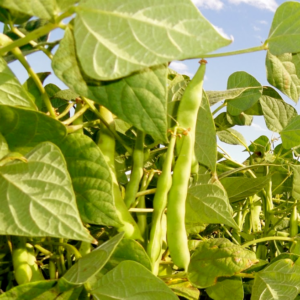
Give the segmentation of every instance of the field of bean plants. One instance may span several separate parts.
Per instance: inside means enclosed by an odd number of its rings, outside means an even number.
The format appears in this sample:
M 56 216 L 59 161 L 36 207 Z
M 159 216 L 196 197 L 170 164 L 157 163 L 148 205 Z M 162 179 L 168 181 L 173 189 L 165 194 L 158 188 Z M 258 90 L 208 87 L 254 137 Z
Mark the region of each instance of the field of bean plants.
M 179 299 L 200 300 L 287 300 L 300 299 L 300 244 L 298 207 L 300 203 L 300 117 L 294 107 L 284 101 L 281 95 L 285 95 L 297 104 L 300 94 L 300 2 L 286 1 L 275 12 L 268 37 L 260 46 L 227 53 L 225 47 L 232 42 L 222 36 L 190 0 L 0 0 L 0 20 L 4 25 L 0 40 L 0 300 L 114 300 L 174 300 Z M 266 77 L 270 86 L 263 86 L 251 74 L 241 71 L 229 75 L 226 91 L 203 91 L 204 72 L 215 57 L 240 55 L 255 51 L 266 52 Z M 53 83 L 44 83 L 50 72 L 35 73 L 25 57 L 42 52 L 46 59 L 51 59 L 53 72 L 68 88 L 62 90 Z M 267 129 L 281 137 L 276 141 L 263 135 L 249 144 L 238 130 L 238 126 L 251 126 L 253 116 L 263 116 Z M 198 70 L 192 79 L 169 68 L 170 61 L 198 58 Z M 219 145 L 219 141 L 232 145 L 242 146 L 249 157 L 242 163 L 238 162 Z M 28 74 L 28 78 L 22 85 L 8 65 L 17 60 Z M 63 39 L 49 42 L 49 34 L 58 28 L 64 30 Z

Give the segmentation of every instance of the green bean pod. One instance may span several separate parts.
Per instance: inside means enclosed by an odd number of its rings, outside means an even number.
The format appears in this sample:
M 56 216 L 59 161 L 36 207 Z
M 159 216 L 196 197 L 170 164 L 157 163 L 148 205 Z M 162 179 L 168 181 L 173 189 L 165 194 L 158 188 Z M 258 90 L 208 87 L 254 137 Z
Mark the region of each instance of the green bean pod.
M 154 210 L 152 216 L 152 221 L 150 234 L 150 238 L 149 242 L 147 246 L 147 252 L 149 256 L 153 266 L 158 259 L 161 252 L 162 244 L 162 219 L 165 209 L 167 205 L 167 196 L 172 184 L 172 178 L 171 171 L 174 152 L 175 143 L 176 139 L 176 127 L 172 136 L 171 136 L 166 155 L 163 165 L 161 174 L 157 182 L 157 189 L 154 198 L 153 202 L 153 206 Z
M 32 277 L 32 271 L 30 266 L 28 263 L 28 254 L 26 246 L 26 241 L 24 237 L 12 237 L 12 243 L 13 247 L 12 252 L 12 259 L 15 279 L 19 285 L 30 282 Z
M 28 264 L 30 267 L 32 272 L 32 276 L 30 281 L 32 282 L 36 281 L 40 281 L 44 280 L 44 277 L 41 271 L 38 266 L 36 259 L 36 254 L 34 248 L 31 244 L 27 243 L 26 246 L 28 258 Z
M 142 131 L 138 130 L 135 145 L 132 156 L 133 161 L 130 179 L 126 186 L 126 190 L 124 202 L 128 208 L 132 207 L 135 201 L 137 192 L 138 192 L 140 183 L 141 180 L 143 175 L 144 157 L 144 139 L 145 135 Z
M 122 198 L 122 196 L 119 187 L 115 170 L 114 155 L 115 157 L 115 139 L 107 128 L 101 123 L 100 136 L 99 134 L 97 143 L 100 149 L 103 154 L 105 159 L 109 166 L 110 172 L 112 177 L 113 189 L 113 194 L 116 211 L 122 224 L 117 228 L 119 232 L 125 231 L 125 237 L 134 239 L 138 239 L 143 241 L 139 228 L 130 213 Z M 111 113 L 105 108 L 101 106 L 100 111 L 102 116 L 110 126 L 114 126 L 114 121 Z
M 173 182 L 168 196 L 167 215 L 167 237 L 170 254 L 174 263 L 178 268 L 186 270 L 189 264 L 190 256 L 188 245 L 187 235 L 185 227 L 185 205 L 191 171 L 191 166 L 193 157 L 195 140 L 195 130 L 198 112 L 202 99 L 202 90 L 203 82 L 206 66 L 206 61 L 203 60 L 199 62 L 201 64 L 197 72 L 192 80 L 187 87 L 179 104 L 177 119 L 179 126 L 185 129 L 184 135 L 179 143 L 177 149 L 178 157 L 173 172 Z
M 298 233 L 298 216 L 297 203 L 297 199 L 295 202 L 295 206 L 294 206 L 291 214 L 290 219 L 289 229 L 290 237 L 293 237 L 297 235 Z

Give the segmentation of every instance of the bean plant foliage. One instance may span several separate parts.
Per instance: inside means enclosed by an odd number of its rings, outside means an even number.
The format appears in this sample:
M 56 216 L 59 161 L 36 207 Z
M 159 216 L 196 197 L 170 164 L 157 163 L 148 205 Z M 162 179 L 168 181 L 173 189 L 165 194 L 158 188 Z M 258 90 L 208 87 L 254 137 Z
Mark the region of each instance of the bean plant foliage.
M 260 46 L 229 53 L 211 53 L 230 44 L 199 11 L 190 0 L 34 0 L 30 1 L 0 0 L 0 21 L 4 23 L 0 41 L 0 266 L 1 300 L 19 300 L 133 299 L 162 300 L 189 299 L 241 300 L 300 299 L 300 244 L 298 207 L 300 203 L 300 166 L 298 160 L 300 153 L 300 117 L 294 107 L 284 101 L 278 91 L 297 103 L 300 95 L 300 2 L 285 2 L 276 10 L 267 40 Z M 251 51 L 266 51 L 266 77 L 270 85 L 264 87 L 252 75 L 242 71 L 230 74 L 226 91 L 204 91 L 202 87 L 205 71 L 214 57 L 245 53 Z M 34 73 L 25 57 L 39 51 L 51 60 L 54 73 L 68 88 L 63 91 L 53 83 L 43 84 L 50 72 Z M 263 135 L 249 144 L 236 128 L 251 125 L 253 116 L 263 116 L 268 129 L 278 137 L 276 142 Z M 167 67 L 170 61 L 199 58 L 199 69 L 192 79 Z M 238 163 L 217 144 L 217 140 L 233 145 L 242 145 L 250 156 L 242 163 Z M 28 73 L 28 79 L 22 85 L 9 67 L 9 62 L 19 61 Z M 58 27 L 64 30 L 63 38 L 53 42 L 48 41 L 49 34 Z

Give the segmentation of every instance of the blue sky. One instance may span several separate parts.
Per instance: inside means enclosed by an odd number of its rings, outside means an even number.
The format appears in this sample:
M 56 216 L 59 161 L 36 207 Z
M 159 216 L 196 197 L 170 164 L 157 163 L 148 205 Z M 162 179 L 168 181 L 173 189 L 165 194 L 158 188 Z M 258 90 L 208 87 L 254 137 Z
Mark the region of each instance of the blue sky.
M 278 6 L 287 1 L 277 0 L 192 0 L 204 16 L 225 35 L 229 37 L 233 37 L 233 44 L 219 50 L 219 52 L 224 52 L 237 50 L 261 45 L 268 36 L 269 31 L 275 11 Z M 266 79 L 265 62 L 265 57 L 266 53 L 263 51 L 254 53 L 235 56 L 208 59 L 207 71 L 204 84 L 204 90 L 225 90 L 227 85 L 227 80 L 230 75 L 237 71 L 245 71 L 252 75 L 263 85 L 269 85 Z M 262 117 L 254 117 L 253 125 L 250 127 L 242 126 L 244 127 L 235 126 L 234 128 L 242 133 L 249 143 L 261 135 L 272 136 L 272 132 L 266 129 L 264 121 Z M 51 71 L 51 61 L 42 53 L 27 56 L 28 61 L 33 68 L 35 72 L 40 72 Z M 189 60 L 181 62 L 172 62 L 171 67 L 177 71 L 188 75 L 192 77 L 198 67 L 197 60 Z M 237 161 L 243 161 L 248 155 L 242 152 L 245 149 L 241 146 L 230 146 L 222 143 L 222 147 L 232 155 Z M 22 83 L 26 80 L 28 76 L 26 72 L 18 62 L 9 65 Z M 63 89 L 67 87 L 53 75 L 47 78 L 45 84 L 52 82 L 56 84 Z M 50 40 L 55 40 L 61 37 L 63 33 L 62 30 L 56 30 L 50 34 Z M 299 107 L 286 97 L 283 97 L 287 102 L 295 107 L 299 112 Z M 278 133 L 273 136 L 279 137 Z

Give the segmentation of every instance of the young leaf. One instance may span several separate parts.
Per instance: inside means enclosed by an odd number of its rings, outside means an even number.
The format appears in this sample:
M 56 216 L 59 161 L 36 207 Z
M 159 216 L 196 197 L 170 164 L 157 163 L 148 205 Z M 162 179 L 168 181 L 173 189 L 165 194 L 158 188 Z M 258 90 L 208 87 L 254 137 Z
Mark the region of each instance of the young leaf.
M 273 55 L 280 55 L 284 53 L 293 53 L 300 52 L 300 3 L 294 1 L 290 1 L 284 3 L 277 9 L 273 19 L 272 25 L 269 34 L 269 36 L 265 43 L 268 43 L 268 47 L 270 51 Z
M 100 80 L 110 80 L 120 78 L 147 67 L 161 64 L 176 60 L 200 57 L 221 47 L 228 45 L 232 42 L 224 38 L 217 31 L 201 14 L 190 0 L 164 0 L 146 1 L 134 0 L 127 2 L 120 0 L 111 1 L 101 0 L 88 0 L 80 3 L 77 9 L 77 15 L 75 19 L 74 33 L 78 57 L 85 73 L 92 78 Z
M 172 280 L 171 284 L 168 284 L 168 287 L 172 289 L 176 295 L 183 297 L 188 300 L 198 300 L 200 296 L 200 291 L 196 288 L 192 286 L 189 282 L 180 280 L 180 282 L 176 282 L 175 280 Z
M 262 91 L 262 87 L 260 83 L 252 76 L 246 72 L 240 71 L 241 72 L 236 72 L 230 75 L 228 79 L 227 88 L 230 89 L 236 88 L 253 87 L 252 89 L 248 89 L 241 94 L 236 98 L 227 102 L 227 112 L 233 116 L 236 116 L 253 106 L 257 102 L 261 95 Z
M 245 139 L 242 134 L 235 130 L 230 128 L 227 128 L 229 129 L 218 131 L 217 130 L 217 135 L 222 142 L 233 145 L 240 145 L 245 146 L 247 143 Z
M 98 103 L 106 107 L 114 114 L 128 123 L 149 134 L 155 139 L 162 141 L 166 141 L 167 123 L 167 116 L 166 112 L 167 108 L 166 90 L 167 84 L 167 70 L 166 66 L 160 66 L 150 69 L 146 69 L 141 72 L 117 81 L 105 82 L 96 81 L 92 82 L 84 78 L 82 74 L 76 57 L 74 39 L 71 31 L 67 29 L 58 49 L 53 58 L 52 65 L 56 75 L 72 89 L 79 94 L 93 100 Z
M 88 137 L 84 135 L 75 133 L 66 137 L 59 145 L 60 148 L 65 157 L 75 193 L 78 207 L 82 220 L 87 223 L 118 227 L 121 224 L 115 208 L 112 191 L 112 180 L 108 166 L 98 146 Z
M 3 58 L 0 58 L 0 104 L 15 106 L 23 106 L 31 109 L 36 110 L 36 106 L 35 105 L 29 96 L 26 91 L 19 82 L 18 80 L 12 72 Z
M 300 117 L 299 115 L 295 117 L 289 122 L 289 123 L 280 133 L 282 141 L 282 144 L 283 148 L 288 149 L 295 147 L 300 145 Z
M 0 132 L 6 140 L 11 151 L 25 154 L 40 143 L 47 141 L 57 144 L 66 136 L 66 127 L 58 121 L 42 113 L 25 109 L 3 105 L 0 105 Z
M 230 124 L 227 118 L 227 113 L 225 112 L 221 112 L 214 120 L 215 126 L 217 131 L 223 131 L 234 126 L 231 122 Z
M 59 287 L 77 286 L 82 285 L 87 282 L 100 271 L 109 259 L 115 250 L 117 246 L 124 236 L 124 232 L 118 234 L 88 254 L 79 259 L 76 264 L 71 267 L 58 282 Z
M 12 162 L 0 167 L 0 179 L 1 177 L 0 197 L 2 201 L 0 230 L 1 234 L 15 235 L 35 237 L 43 237 L 48 236 L 79 240 L 89 241 L 93 240 L 81 223 L 71 182 L 62 153 L 54 144 L 47 142 L 39 145 L 26 155 L 27 163 L 18 161 Z
M 194 212 L 198 214 L 199 220 L 201 220 L 203 224 L 211 224 L 215 223 L 220 224 L 225 224 L 229 226 L 235 228 L 239 228 L 232 217 L 233 213 L 232 208 L 229 203 L 225 190 L 214 184 L 204 184 L 200 185 L 194 186 L 188 189 L 187 203 Z
M 118 300 L 135 299 L 160 300 L 178 300 L 175 294 L 167 287 L 163 281 L 155 276 L 143 266 L 133 261 L 123 261 L 115 268 L 109 272 L 100 279 L 92 286 L 91 293 L 95 299 L 103 299 L 107 300 L 120 299 Z
M 199 288 L 206 288 L 215 285 L 219 277 L 227 277 L 232 276 L 248 268 L 255 263 L 258 262 L 255 253 L 235 244 L 224 238 L 219 238 L 211 240 L 205 241 L 199 243 L 198 247 L 192 256 L 188 271 L 188 278 L 191 283 Z
M 266 58 L 267 76 L 268 82 L 275 87 L 285 94 L 295 102 L 297 103 L 299 99 L 300 95 L 300 76 L 299 72 L 300 66 L 300 53 L 285 53 L 281 55 L 277 56 L 273 55 L 268 51 Z
M 207 166 L 214 174 L 216 171 L 217 149 L 216 129 L 215 131 L 214 121 L 211 112 L 207 97 L 204 92 L 200 108 L 199 109 L 197 117 L 196 129 L 195 138 L 195 154 L 197 159 L 199 163 Z
M 210 298 L 214 299 L 215 300 L 233 300 L 231 299 L 239 300 L 243 300 L 244 298 L 244 294 L 243 283 L 240 277 L 232 277 L 230 278 L 218 278 L 216 285 L 207 288 L 206 291 Z
M 281 259 L 271 264 L 261 271 L 257 273 L 254 282 L 252 290 L 252 300 L 286 299 L 295 299 L 299 292 L 300 288 L 300 258 L 295 262 L 290 259 Z
M 242 177 L 228 177 L 221 179 L 221 182 L 225 189 L 226 189 L 230 202 L 233 202 L 241 200 L 245 198 L 253 195 L 257 193 L 262 189 L 264 188 L 267 183 L 270 179 L 269 177 L 250 178 Z

